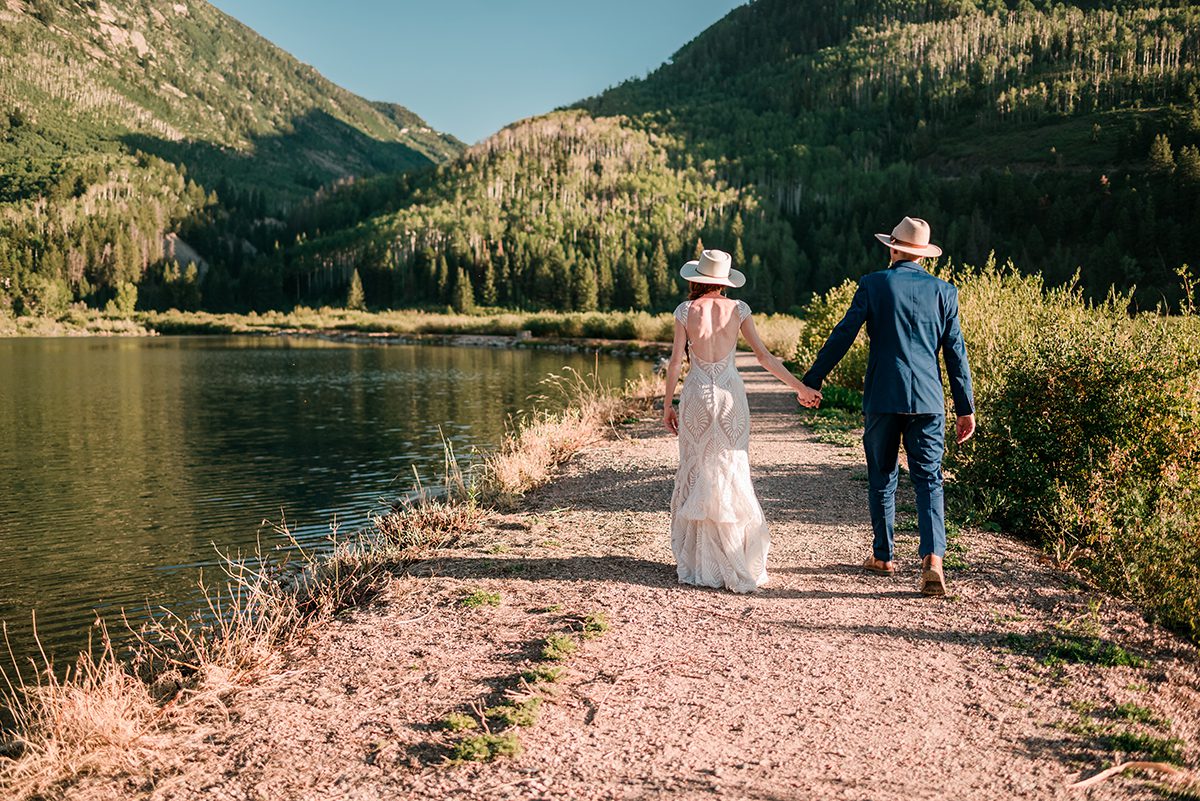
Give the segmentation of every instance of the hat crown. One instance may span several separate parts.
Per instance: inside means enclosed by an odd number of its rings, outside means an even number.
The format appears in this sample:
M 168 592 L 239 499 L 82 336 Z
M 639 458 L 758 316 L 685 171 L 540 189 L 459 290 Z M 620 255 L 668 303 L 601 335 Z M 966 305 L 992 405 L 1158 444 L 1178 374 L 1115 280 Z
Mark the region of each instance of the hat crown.
M 921 247 L 928 246 L 930 242 L 930 225 L 925 220 L 906 216 L 901 221 L 893 230 L 891 236 L 897 242 Z
M 704 249 L 695 269 L 701 274 L 713 278 L 727 278 L 730 273 L 732 257 L 726 252 L 714 249 Z

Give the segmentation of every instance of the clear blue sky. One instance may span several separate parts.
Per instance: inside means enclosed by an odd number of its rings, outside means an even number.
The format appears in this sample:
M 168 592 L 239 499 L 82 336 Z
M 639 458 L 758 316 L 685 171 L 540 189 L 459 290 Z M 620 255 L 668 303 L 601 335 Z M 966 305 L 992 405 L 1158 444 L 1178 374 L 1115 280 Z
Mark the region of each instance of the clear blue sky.
M 744 0 L 403 0 L 214 0 L 213 4 L 339 84 L 369 99 L 398 102 L 422 116 L 433 126 L 472 144 L 511 122 L 590 96 L 627 78 L 643 76 Z

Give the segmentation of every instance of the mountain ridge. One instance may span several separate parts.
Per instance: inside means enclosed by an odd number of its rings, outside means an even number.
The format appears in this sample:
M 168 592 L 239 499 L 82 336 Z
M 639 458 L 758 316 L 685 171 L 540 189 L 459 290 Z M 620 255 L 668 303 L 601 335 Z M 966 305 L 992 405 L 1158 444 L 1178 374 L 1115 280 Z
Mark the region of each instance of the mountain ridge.
M 0 196 L 0 275 L 8 286 L 0 291 L 0 310 L 53 315 L 78 299 L 101 307 L 114 298 L 121 284 L 141 286 L 143 299 L 158 303 L 198 303 L 199 287 L 190 286 L 182 268 L 164 262 L 163 240 L 168 232 L 184 233 L 210 261 L 238 271 L 244 253 L 260 253 L 270 246 L 271 219 L 302 203 L 324 185 L 436 166 L 461 152 L 465 146 L 452 136 L 435 131 L 415 113 L 399 104 L 366 100 L 337 85 L 204 0 L 145 3 L 134 0 L 3 0 L 0 4 Z
M 1200 92 L 1200 9 L 1185 3 L 1115 2 L 1046 3 L 956 0 L 819 0 L 801 7 L 786 0 L 758 0 L 735 9 L 683 47 L 658 69 L 548 115 L 507 125 L 508 133 L 541 126 L 556 116 L 578 129 L 584 114 L 599 139 L 611 135 L 609 120 L 658 142 L 663 158 L 645 161 L 654 175 L 628 176 L 603 191 L 587 192 L 588 176 L 571 158 L 581 148 L 577 136 L 559 144 L 531 135 L 531 149 L 511 159 L 542 178 L 550 197 L 535 197 L 536 188 L 499 198 L 487 185 L 503 178 L 468 155 L 441 168 L 430 184 L 394 204 L 397 210 L 333 236 L 311 238 L 284 258 L 294 272 L 332 261 L 362 271 L 377 304 L 396 302 L 388 287 L 434 265 L 447 276 L 406 297 L 409 302 L 458 303 L 468 294 L 455 289 L 460 270 L 475 296 L 488 284 L 488 265 L 502 260 L 520 283 L 537 274 L 572 273 L 572 259 L 584 260 L 600 285 L 599 307 L 668 308 L 674 287 L 648 292 L 620 291 L 611 259 L 637 264 L 647 285 L 655 285 L 659 250 L 674 264 L 691 256 L 696 241 L 719 244 L 733 253 L 752 277 L 742 294 L 764 311 L 792 309 L 808 295 L 879 267 L 880 256 L 869 233 L 889 229 L 903 213 L 927 217 L 954 260 L 982 265 L 992 252 L 1061 283 L 1080 270 L 1085 288 L 1097 295 L 1138 285 L 1144 306 L 1178 295 L 1177 267 L 1200 259 L 1184 232 L 1200 212 L 1200 117 L 1194 109 Z M 614 190 L 640 208 L 638 183 L 676 183 L 693 168 L 717 183 L 694 191 L 715 198 L 722 182 L 737 194 L 712 206 L 712 214 L 641 230 L 633 218 L 627 235 L 615 236 L 606 200 Z M 469 199 L 463 215 L 442 215 L 422 205 L 452 187 L 454 197 Z M 521 220 L 548 214 L 566 226 L 553 237 L 530 237 Z M 389 237 L 430 243 L 425 254 L 388 246 Z M 560 308 L 564 298 L 540 299 L 517 293 L 519 304 Z M 573 209 L 558 208 L 561 186 L 574 185 Z M 511 263 L 519 239 L 521 265 Z

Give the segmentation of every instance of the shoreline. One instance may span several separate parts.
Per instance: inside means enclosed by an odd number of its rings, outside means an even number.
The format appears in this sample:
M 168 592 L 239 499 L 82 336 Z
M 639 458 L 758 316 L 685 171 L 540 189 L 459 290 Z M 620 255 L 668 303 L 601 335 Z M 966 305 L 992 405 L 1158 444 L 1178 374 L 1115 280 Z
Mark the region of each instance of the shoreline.
M 753 410 L 752 468 L 774 540 L 768 588 L 749 597 L 677 585 L 665 533 L 674 444 L 647 410 L 612 425 L 612 437 L 587 440 L 550 480 L 509 507 L 485 512 L 473 525 L 402 570 L 390 571 L 377 595 L 323 620 L 221 697 L 218 714 L 171 718 L 154 732 L 144 760 L 155 778 L 103 772 L 71 786 L 76 798 L 99 798 L 119 780 L 130 796 L 182 801 L 214 794 L 241 797 L 265 785 L 281 796 L 334 793 L 462 798 L 612 797 L 623 792 L 694 797 L 778 794 L 909 799 L 918 795 L 917 777 L 935 765 L 945 797 L 1072 798 L 1066 784 L 1099 769 L 1114 752 L 1198 764 L 1200 723 L 1190 712 L 1200 700 L 1200 668 L 1195 647 L 1144 620 L 1131 606 L 1047 565 L 1037 550 L 1008 536 L 975 529 L 957 532 L 949 598 L 932 601 L 915 593 L 915 534 L 898 525 L 899 579 L 869 578 L 853 567 L 870 540 L 859 454 L 804 429 L 791 398 L 741 356 Z M 897 762 L 893 780 L 883 785 L 861 775 L 860 766 L 885 750 Z M 1119 798 L 1146 787 L 1144 780 L 1125 776 L 1094 789 L 1089 799 Z M 913 703 L 913 676 L 935 683 L 939 694 Z M 948 738 L 961 744 L 950 752 L 938 745 Z

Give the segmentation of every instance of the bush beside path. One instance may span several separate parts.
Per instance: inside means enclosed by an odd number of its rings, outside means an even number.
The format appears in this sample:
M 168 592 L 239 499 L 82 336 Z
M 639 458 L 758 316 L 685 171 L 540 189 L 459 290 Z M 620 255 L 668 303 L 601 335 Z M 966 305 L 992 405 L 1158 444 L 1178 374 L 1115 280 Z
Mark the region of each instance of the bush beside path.
M 221 713 L 162 735 L 160 778 L 137 786 L 85 781 L 75 796 L 167 799 L 418 798 L 653 798 L 1029 799 L 1158 797 L 1153 778 L 1117 777 L 1082 793 L 1066 786 L 1123 759 L 1164 760 L 1195 768 L 1200 762 L 1200 671 L 1194 646 L 1144 621 L 1129 605 L 1089 588 L 1081 577 L 1055 570 L 1036 549 L 1003 535 L 966 529 L 954 539 L 947 599 L 919 596 L 911 494 L 901 481 L 898 576 L 870 577 L 857 568 L 871 543 L 859 450 L 822 442 L 804 429 L 792 396 L 740 354 L 752 410 L 751 463 L 773 539 L 769 586 L 751 597 L 677 585 L 668 539 L 668 506 L 677 450 L 652 413 L 575 457 L 553 482 L 531 493 L 512 513 L 489 515 L 482 530 L 395 579 L 377 603 L 349 611 L 307 636 L 272 676 L 223 700 Z

